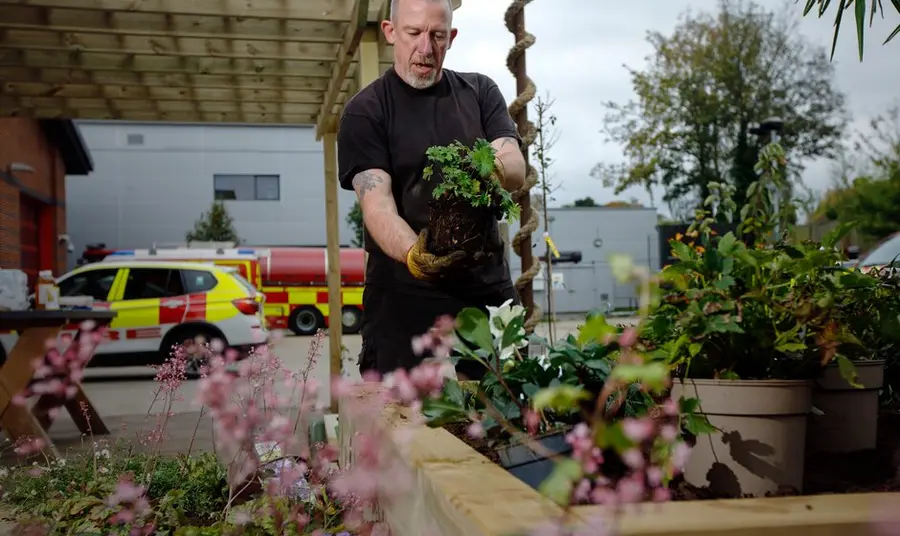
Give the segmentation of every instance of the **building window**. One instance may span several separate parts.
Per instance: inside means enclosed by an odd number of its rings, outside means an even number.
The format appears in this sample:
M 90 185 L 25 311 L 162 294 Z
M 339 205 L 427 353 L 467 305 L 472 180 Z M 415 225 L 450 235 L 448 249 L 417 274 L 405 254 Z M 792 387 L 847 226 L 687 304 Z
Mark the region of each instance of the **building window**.
M 216 200 L 257 201 L 280 201 L 280 175 L 214 175 L 214 195 Z

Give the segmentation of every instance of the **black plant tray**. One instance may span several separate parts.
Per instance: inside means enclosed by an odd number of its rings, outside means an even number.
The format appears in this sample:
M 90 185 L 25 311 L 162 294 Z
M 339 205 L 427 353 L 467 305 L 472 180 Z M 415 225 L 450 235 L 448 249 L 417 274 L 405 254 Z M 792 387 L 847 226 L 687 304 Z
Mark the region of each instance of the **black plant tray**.
M 545 457 L 531 449 L 527 444 L 523 443 L 502 447 L 497 450 L 500 460 L 500 465 L 513 475 L 533 488 L 538 489 L 542 482 L 552 474 L 555 464 L 553 459 Z M 565 432 L 557 432 L 534 440 L 546 450 L 556 455 L 569 455 L 573 449 L 565 440 Z

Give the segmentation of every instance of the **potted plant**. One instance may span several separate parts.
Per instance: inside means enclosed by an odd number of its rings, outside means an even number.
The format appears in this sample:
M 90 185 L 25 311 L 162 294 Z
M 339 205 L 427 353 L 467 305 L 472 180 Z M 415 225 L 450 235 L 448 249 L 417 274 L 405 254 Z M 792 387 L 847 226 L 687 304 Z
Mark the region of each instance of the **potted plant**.
M 520 213 L 520 207 L 494 177 L 496 162 L 494 149 L 485 139 L 478 139 L 471 149 L 458 141 L 446 146 L 432 146 L 425 153 L 430 164 L 424 169 L 423 177 L 428 180 L 438 174 L 440 178 L 433 191 L 433 198 L 430 203 L 429 238 L 428 250 L 440 256 L 460 249 L 473 256 L 491 253 L 498 245 L 490 243 L 499 239 L 493 231 L 497 220 L 505 218 L 510 221 L 517 219 Z
M 813 404 L 817 411 L 810 417 L 807 447 L 808 452 L 852 452 L 876 448 L 879 408 L 879 394 L 884 386 L 886 363 L 896 364 L 900 340 L 900 279 L 891 268 L 870 271 L 867 275 L 859 274 L 860 286 L 855 293 L 845 293 L 835 305 L 838 311 L 834 318 L 839 323 L 848 327 L 858 340 L 859 344 L 841 346 L 838 351 L 853 363 L 854 370 L 849 370 L 845 361 L 841 360 L 829 364 L 814 384 Z M 889 384 L 882 394 L 889 400 L 894 395 Z
M 837 266 L 839 255 L 834 247 L 846 228 L 837 229 L 820 244 L 791 245 L 773 237 L 785 210 L 777 205 L 773 190 L 784 189 L 784 154 L 779 146 L 772 144 L 763 149 L 757 171 L 763 174 L 748 190 L 748 203 L 741 211 L 738 235 L 730 232 L 718 239 L 708 229 L 717 218 L 731 222 L 731 187 L 716 184 L 688 234 L 696 238 L 695 246 L 672 240 L 673 255 L 679 260 L 661 273 L 668 286 L 642 332 L 650 348 L 672 368 L 675 379 L 673 394 L 700 398 L 700 410 L 717 430 L 696 443 L 684 475 L 689 484 L 709 487 L 715 494 L 738 497 L 749 494 L 761 496 L 787 486 L 799 490 L 802 485 L 807 417 L 812 408 L 811 379 L 820 374 L 823 366 L 835 360 L 848 378 L 854 374 L 853 364 L 837 350 L 844 344 L 859 344 L 851 331 L 833 319 L 843 295 L 869 283 L 864 279 Z

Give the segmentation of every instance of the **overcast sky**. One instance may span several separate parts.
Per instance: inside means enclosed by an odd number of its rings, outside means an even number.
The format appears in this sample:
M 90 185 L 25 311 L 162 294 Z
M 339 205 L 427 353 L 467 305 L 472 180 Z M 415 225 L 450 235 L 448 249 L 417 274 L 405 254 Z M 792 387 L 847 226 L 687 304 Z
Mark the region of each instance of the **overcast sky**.
M 635 197 L 647 204 L 650 197 L 641 189 L 633 189 L 616 196 L 588 174 L 596 162 L 622 162 L 621 147 L 605 142 L 601 129 L 605 101 L 626 102 L 634 96 L 624 64 L 640 69 L 651 49 L 645 39 L 647 31 L 673 32 L 680 16 L 689 6 L 694 11 L 716 11 L 717 0 L 639 0 L 635 2 L 611 2 L 596 0 L 535 0 L 526 10 L 527 27 L 538 39 L 527 55 L 528 72 L 537 85 L 539 96 L 548 91 L 556 102 L 552 111 L 557 116 L 560 138 L 551 155 L 555 160 L 553 175 L 562 188 L 555 193 L 556 205 L 589 195 L 599 202 Z M 873 29 L 867 29 L 866 54 L 862 65 L 858 61 L 852 17 L 846 17 L 835 58 L 837 86 L 847 95 L 848 110 L 854 122 L 850 128 L 864 128 L 871 116 L 883 110 L 900 96 L 900 37 L 885 46 L 880 45 L 900 19 L 885 1 L 886 20 L 876 20 Z M 462 7 L 456 12 L 454 23 L 460 32 L 447 58 L 446 66 L 453 70 L 482 72 L 497 81 L 509 103 L 515 95 L 515 81 L 504 62 L 514 37 L 505 28 L 503 17 L 510 2 L 503 0 L 463 0 Z M 833 14 L 819 20 L 813 15 L 802 18 L 802 5 L 792 5 L 802 32 L 813 42 L 830 48 Z M 831 183 L 831 168 L 827 160 L 809 164 L 803 180 L 812 187 L 822 190 Z M 783 5 L 781 0 L 758 0 L 758 4 L 774 10 Z

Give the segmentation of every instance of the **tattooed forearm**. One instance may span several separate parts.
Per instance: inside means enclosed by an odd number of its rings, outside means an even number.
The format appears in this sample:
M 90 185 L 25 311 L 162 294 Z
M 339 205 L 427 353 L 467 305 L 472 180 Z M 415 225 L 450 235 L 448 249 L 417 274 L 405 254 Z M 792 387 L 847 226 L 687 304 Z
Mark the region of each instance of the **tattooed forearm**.
M 407 251 L 415 242 L 417 237 L 405 220 L 399 215 L 391 187 L 391 176 L 380 169 L 372 169 L 357 174 L 353 179 L 352 183 L 359 199 L 365 226 L 371 236 L 381 249 L 389 256 L 399 262 L 405 262 Z
M 384 178 L 370 170 L 366 170 L 356 175 L 352 180 L 352 184 L 360 200 L 368 193 L 370 192 L 380 185 L 384 183 Z

